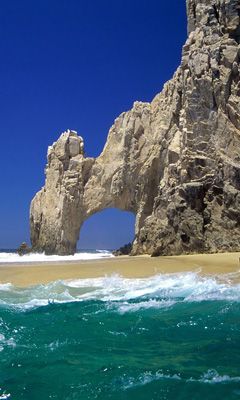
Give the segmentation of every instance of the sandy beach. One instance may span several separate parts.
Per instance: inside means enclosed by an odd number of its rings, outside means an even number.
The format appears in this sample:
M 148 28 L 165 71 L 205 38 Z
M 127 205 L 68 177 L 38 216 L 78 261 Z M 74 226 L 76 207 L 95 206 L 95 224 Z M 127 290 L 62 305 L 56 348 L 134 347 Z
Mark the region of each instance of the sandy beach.
M 216 275 L 221 279 L 227 274 L 233 274 L 233 277 L 229 276 L 229 280 L 240 281 L 240 266 L 239 261 L 240 253 L 219 253 L 217 254 L 202 254 L 152 258 L 148 256 L 138 256 L 134 257 L 124 256 L 113 258 L 90 261 L 86 261 L 53 263 L 37 263 L 0 265 L 0 282 L 5 283 L 9 282 L 17 286 L 24 287 L 39 284 L 44 284 L 52 281 L 61 280 L 100 277 L 107 275 L 118 274 L 127 278 L 142 278 L 164 273 L 177 273 L 189 271 L 195 271 L 202 275 Z

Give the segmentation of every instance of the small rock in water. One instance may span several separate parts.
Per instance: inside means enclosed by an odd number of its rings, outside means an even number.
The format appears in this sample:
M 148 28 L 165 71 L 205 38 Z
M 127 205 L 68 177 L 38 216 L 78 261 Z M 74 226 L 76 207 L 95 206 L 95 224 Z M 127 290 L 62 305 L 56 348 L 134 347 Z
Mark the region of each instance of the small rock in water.
M 31 248 L 28 246 L 26 242 L 23 242 L 19 247 L 17 250 L 17 253 L 21 256 L 26 255 L 24 254 L 29 254 L 31 252 Z

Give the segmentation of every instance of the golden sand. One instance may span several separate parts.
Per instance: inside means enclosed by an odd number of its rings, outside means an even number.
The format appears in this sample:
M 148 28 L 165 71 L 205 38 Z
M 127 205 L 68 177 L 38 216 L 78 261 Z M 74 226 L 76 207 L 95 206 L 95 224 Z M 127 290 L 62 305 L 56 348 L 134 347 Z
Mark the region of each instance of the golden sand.
M 219 253 L 217 254 L 202 254 L 152 258 L 148 256 L 142 256 L 132 257 L 124 256 L 113 258 L 90 261 L 51 263 L 11 264 L 4 264 L 0 265 L 0 283 L 5 283 L 10 282 L 17 286 L 28 286 L 38 284 L 43 284 L 51 281 L 73 279 L 90 278 L 99 277 L 107 275 L 118 274 L 124 277 L 131 278 L 141 278 L 163 273 L 175 273 L 187 271 L 197 271 L 203 275 L 216 275 L 220 277 L 226 274 L 234 273 L 234 282 L 240 281 L 240 265 L 239 259 L 240 253 Z

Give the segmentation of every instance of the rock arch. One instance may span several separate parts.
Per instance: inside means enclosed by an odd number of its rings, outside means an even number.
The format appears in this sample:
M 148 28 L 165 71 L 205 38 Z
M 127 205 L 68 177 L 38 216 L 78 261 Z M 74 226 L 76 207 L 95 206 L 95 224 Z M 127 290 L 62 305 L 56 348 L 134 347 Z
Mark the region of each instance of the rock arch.
M 150 120 L 150 105 L 146 103 L 139 103 L 135 102 L 134 109 L 127 113 L 122 114 L 115 122 L 109 133 L 109 139 L 101 155 L 96 158 L 88 158 L 84 157 L 83 139 L 74 131 L 68 130 L 62 134 L 58 140 L 48 150 L 48 162 L 46 168 L 46 180 L 44 188 L 36 195 L 31 205 L 31 240 L 35 251 L 45 251 L 46 253 L 71 254 L 75 252 L 80 230 L 83 222 L 93 214 L 110 207 L 132 212 L 136 215 L 136 234 L 140 225 L 152 209 L 158 181 L 158 173 L 154 145 L 155 139 L 148 140 L 147 134 L 151 139 Z M 152 182 L 152 191 L 146 195 L 146 185 Z
M 153 254 L 175 254 L 197 252 L 231 251 L 240 249 L 240 106 L 239 27 L 240 21 L 238 0 L 187 0 L 188 24 L 189 36 L 183 48 L 181 64 L 171 80 L 165 84 L 162 92 L 155 97 L 151 103 L 136 102 L 131 110 L 120 115 L 110 130 L 106 144 L 100 156 L 95 158 L 84 158 L 83 140 L 73 131 L 64 132 L 56 143 L 49 148 L 45 187 L 33 198 L 30 214 L 32 246 L 36 250 L 43 250 L 48 253 L 69 254 L 74 252 L 82 222 L 91 214 L 107 207 L 115 207 L 136 213 L 135 238 L 132 254 L 148 253 Z

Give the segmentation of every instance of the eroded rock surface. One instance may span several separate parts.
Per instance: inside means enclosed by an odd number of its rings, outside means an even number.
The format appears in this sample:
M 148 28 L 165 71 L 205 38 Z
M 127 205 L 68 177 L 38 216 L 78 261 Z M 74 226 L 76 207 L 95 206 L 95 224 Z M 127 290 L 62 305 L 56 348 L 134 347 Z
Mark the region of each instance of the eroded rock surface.
M 84 158 L 83 141 L 74 131 L 67 131 L 49 148 L 45 187 L 34 197 L 31 206 L 31 237 L 33 248 L 51 253 L 70 254 L 74 252 L 82 223 L 91 215 L 107 207 L 115 207 L 136 213 L 135 239 L 131 254 L 173 254 L 240 250 L 240 86 L 239 80 L 240 36 L 240 0 L 187 0 L 187 7 L 189 36 L 183 48 L 182 61 L 172 80 L 166 83 L 162 92 L 155 97 L 151 103 L 136 102 L 131 110 L 120 115 L 110 130 L 106 144 L 100 156 L 95 158 Z

